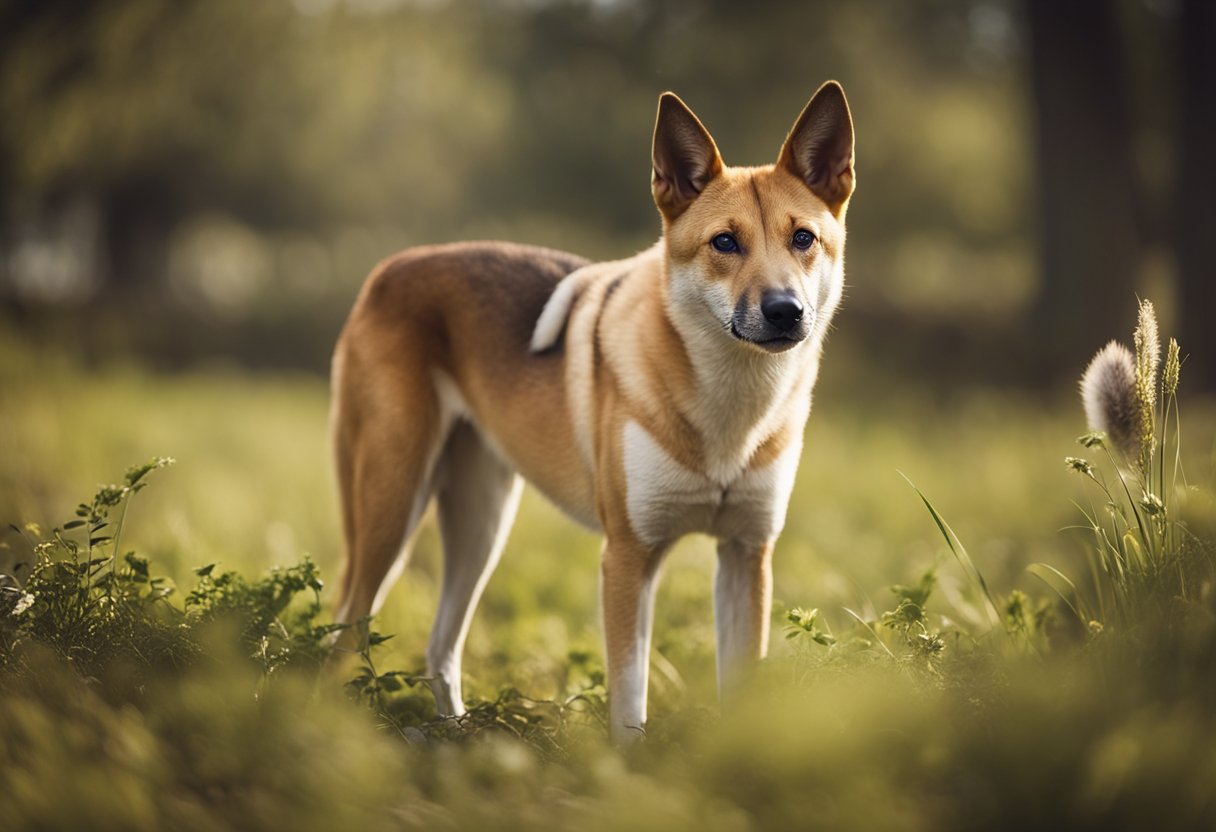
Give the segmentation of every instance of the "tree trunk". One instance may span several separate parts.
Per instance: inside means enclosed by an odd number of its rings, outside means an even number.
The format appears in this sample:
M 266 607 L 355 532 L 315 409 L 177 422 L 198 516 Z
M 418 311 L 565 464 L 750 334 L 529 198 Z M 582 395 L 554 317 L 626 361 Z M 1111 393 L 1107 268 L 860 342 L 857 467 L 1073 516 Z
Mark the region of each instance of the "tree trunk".
M 1180 317 L 1179 340 L 1184 354 L 1188 354 L 1183 380 L 1187 389 L 1216 392 L 1216 263 L 1212 244 L 1216 220 L 1216 3 L 1211 0 L 1184 0 L 1179 18 L 1180 83 L 1176 191 L 1177 260 Z
M 1127 111 L 1125 70 L 1121 57 L 1115 4 L 1102 0 L 1027 0 L 1027 14 L 1031 44 L 1031 66 L 1035 113 L 1035 144 L 1037 153 L 1038 219 L 1042 282 L 1031 322 L 1034 360 L 1051 378 L 1076 375 L 1097 348 L 1114 333 L 1129 330 L 1135 308 L 1135 282 L 1142 246 L 1137 220 L 1131 148 L 1131 126 Z
M 109 300 L 121 303 L 152 300 L 168 290 L 165 281 L 168 263 L 169 237 L 179 212 L 163 190 L 155 185 L 134 182 L 121 184 L 109 189 L 101 195 L 99 206 L 102 213 L 102 284 Z

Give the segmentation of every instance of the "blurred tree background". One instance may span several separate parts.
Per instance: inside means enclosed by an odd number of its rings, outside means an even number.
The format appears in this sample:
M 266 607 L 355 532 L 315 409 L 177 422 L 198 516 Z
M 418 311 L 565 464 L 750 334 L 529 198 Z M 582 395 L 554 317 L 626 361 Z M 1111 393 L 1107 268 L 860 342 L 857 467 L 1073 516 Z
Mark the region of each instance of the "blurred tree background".
M 408 244 L 472 238 L 506 238 L 614 258 L 649 244 L 660 229 L 649 195 L 649 142 L 657 93 L 673 88 L 699 113 L 731 164 L 769 163 L 809 93 L 828 77 L 844 83 L 857 121 L 859 190 L 850 215 L 849 296 L 834 344 L 864 374 L 1050 386 L 1074 379 L 1097 343 L 1130 326 L 1133 291 L 1152 298 L 1189 353 L 1188 383 L 1216 391 L 1216 293 L 1205 243 L 1216 218 L 1216 4 L 1205 0 L 870 0 L 852 3 L 601 0 L 111 0 L 89 4 L 56 0 L 0 0 L 0 316 L 21 338 L 63 341 L 91 356 L 132 353 L 165 368 L 223 359 L 251 366 L 325 370 L 333 340 L 362 278 L 379 259 Z

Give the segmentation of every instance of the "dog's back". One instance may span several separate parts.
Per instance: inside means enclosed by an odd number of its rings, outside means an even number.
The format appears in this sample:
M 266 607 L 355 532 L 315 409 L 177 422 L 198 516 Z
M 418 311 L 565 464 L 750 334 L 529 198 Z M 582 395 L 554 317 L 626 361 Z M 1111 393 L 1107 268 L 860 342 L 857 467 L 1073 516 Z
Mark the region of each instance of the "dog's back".
M 525 355 L 539 314 L 561 278 L 588 262 L 575 255 L 550 249 L 502 242 L 473 242 L 410 248 L 382 262 L 367 279 L 339 340 L 339 350 L 350 347 L 352 340 L 363 337 L 365 329 L 382 326 L 394 331 L 406 328 L 451 342 L 454 338 L 471 339 L 475 332 L 456 331 L 454 327 L 475 322 L 479 328 L 495 328 L 494 337 L 479 339 L 493 344 L 496 351 L 518 346 L 519 354 L 509 356 L 515 360 Z

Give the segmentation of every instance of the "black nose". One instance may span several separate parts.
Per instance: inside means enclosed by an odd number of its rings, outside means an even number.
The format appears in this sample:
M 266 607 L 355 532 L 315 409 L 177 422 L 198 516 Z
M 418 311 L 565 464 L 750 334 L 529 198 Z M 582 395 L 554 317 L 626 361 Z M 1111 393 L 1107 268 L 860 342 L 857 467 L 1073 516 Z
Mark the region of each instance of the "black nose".
M 790 291 L 771 291 L 763 294 L 760 305 L 762 313 L 768 322 L 783 332 L 788 332 L 799 322 L 803 315 L 804 308 L 802 302 Z

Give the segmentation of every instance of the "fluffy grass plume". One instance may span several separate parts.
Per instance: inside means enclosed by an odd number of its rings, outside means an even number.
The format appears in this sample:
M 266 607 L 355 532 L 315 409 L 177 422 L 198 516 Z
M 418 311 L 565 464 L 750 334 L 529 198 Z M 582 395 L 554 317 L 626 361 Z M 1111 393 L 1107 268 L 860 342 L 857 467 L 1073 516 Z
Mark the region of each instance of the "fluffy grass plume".
M 1080 385 L 1086 418 L 1091 430 L 1105 433 L 1111 444 L 1128 463 L 1140 458 L 1142 422 L 1138 386 L 1137 363 L 1128 349 L 1114 340 L 1097 353 L 1083 374 Z

